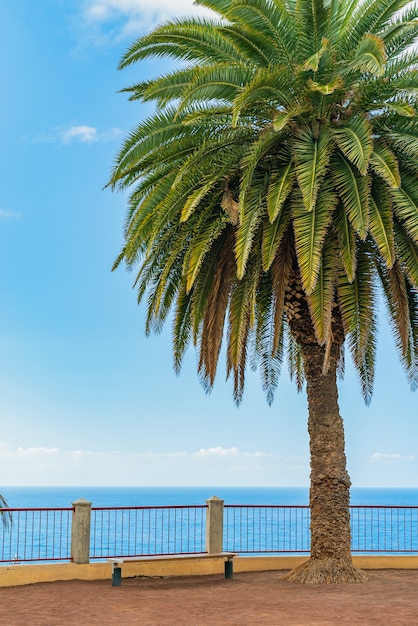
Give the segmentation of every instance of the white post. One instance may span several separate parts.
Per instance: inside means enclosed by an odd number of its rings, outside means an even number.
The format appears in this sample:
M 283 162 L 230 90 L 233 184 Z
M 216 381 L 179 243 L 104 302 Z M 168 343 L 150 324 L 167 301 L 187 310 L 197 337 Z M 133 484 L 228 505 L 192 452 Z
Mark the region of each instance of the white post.
M 74 509 L 72 517 L 71 544 L 71 557 L 73 562 L 79 564 L 89 563 L 90 543 L 91 513 L 91 509 L 92 503 L 82 498 L 72 503 Z
M 209 553 L 218 553 L 223 551 L 223 512 L 224 500 L 214 496 L 207 500 L 206 501 L 207 505 L 206 522 L 206 551 Z

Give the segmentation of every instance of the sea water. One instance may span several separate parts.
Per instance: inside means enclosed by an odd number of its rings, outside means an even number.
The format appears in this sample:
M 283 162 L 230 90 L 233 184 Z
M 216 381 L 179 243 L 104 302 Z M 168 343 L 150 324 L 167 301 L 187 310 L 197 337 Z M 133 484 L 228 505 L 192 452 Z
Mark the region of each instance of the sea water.
M 302 487 L 208 487 L 89 487 L 75 486 L 73 487 L 0 487 L 0 492 L 6 499 L 10 508 L 37 507 L 70 507 L 74 501 L 84 497 L 98 507 L 200 505 L 213 496 L 223 499 L 226 504 L 285 505 L 307 505 L 309 501 L 309 489 Z M 355 488 L 351 489 L 351 505 L 418 506 L 418 488 Z

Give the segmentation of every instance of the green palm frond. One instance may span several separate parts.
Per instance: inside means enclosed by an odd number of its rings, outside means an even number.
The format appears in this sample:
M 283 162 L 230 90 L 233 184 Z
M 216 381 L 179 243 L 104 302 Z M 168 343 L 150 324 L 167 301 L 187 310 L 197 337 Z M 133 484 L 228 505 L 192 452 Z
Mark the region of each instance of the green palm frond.
M 319 52 L 323 43 L 323 39 L 326 35 L 326 29 L 328 25 L 326 5 L 322 0 L 300 0 L 298 8 L 297 19 L 297 23 L 299 38 L 299 43 L 301 52 L 306 58 L 311 57 Z
M 214 241 L 218 238 L 228 222 L 226 216 L 210 221 L 207 219 L 205 213 L 203 213 L 196 227 L 188 247 L 184 262 L 184 273 L 187 280 L 186 287 L 186 291 L 190 291 L 195 281 L 201 265 L 206 254 L 209 252 Z
M 331 169 L 335 184 L 348 218 L 354 229 L 361 239 L 364 240 L 368 233 L 369 221 L 370 182 L 367 177 L 360 176 L 358 173 L 343 156 L 338 154 L 333 158 Z
M 282 9 L 281 3 L 275 2 L 266 2 L 263 0 L 236 0 L 231 4 L 231 8 L 225 16 L 230 20 L 236 21 L 241 24 L 245 24 L 247 32 L 263 33 L 264 44 L 264 48 L 269 57 L 271 66 L 279 61 L 282 61 L 288 64 L 291 69 L 294 65 L 294 58 L 296 35 L 292 22 L 292 16 L 286 11 Z
M 156 79 L 152 80 L 143 81 L 121 90 L 121 92 L 125 92 L 131 94 L 128 99 L 131 101 L 140 100 L 145 102 L 154 100 L 160 108 L 166 106 L 170 102 L 182 96 L 183 91 L 191 82 L 195 76 L 195 72 L 194 68 L 191 67 L 180 70 L 176 70 L 166 74 Z
M 385 42 L 386 50 L 389 58 L 395 58 L 409 48 L 416 38 L 418 12 L 418 8 L 415 4 L 409 11 L 403 11 L 402 16 L 394 18 L 389 26 L 383 31 L 382 36 Z
M 354 164 L 362 175 L 366 174 L 371 153 L 373 149 L 372 126 L 369 120 L 361 115 L 350 120 L 347 126 L 339 128 L 333 130 L 333 135 L 340 149 L 349 161 Z
M 194 4 L 208 8 L 218 13 L 222 16 L 226 16 L 226 15 L 232 4 L 234 0 L 194 0 Z
M 240 185 L 239 208 L 240 216 L 237 234 L 236 252 L 238 272 L 238 278 L 242 278 L 252 245 L 254 234 L 260 221 L 266 210 L 267 181 L 265 172 L 261 169 L 256 171 L 259 161 L 276 143 L 276 136 L 271 128 L 256 140 L 244 156 L 241 163 L 242 171 L 242 179 Z
M 327 39 L 323 39 L 322 44 L 319 50 L 317 51 L 304 62 L 301 68 L 306 71 L 312 70 L 314 72 L 318 71 L 321 60 L 326 52 L 330 47 L 330 41 Z
M 321 182 L 325 174 L 331 154 L 332 146 L 329 134 L 324 130 L 317 138 L 310 132 L 301 129 L 297 134 L 293 142 L 293 153 L 296 165 L 296 173 L 299 186 L 307 211 L 311 211 L 315 207 L 316 200 Z
M 387 267 L 391 268 L 395 260 L 394 241 L 392 206 L 389 195 L 385 187 L 377 180 L 373 186 L 369 207 L 369 224 L 370 234 L 376 244 Z
M 356 271 L 356 259 L 357 245 L 355 233 L 342 203 L 340 202 L 335 213 L 333 224 L 335 230 L 338 238 L 340 256 L 347 278 L 350 283 L 355 279 Z
M 155 155 L 161 145 L 165 146 L 188 135 L 192 141 L 194 129 L 184 125 L 182 117 L 177 115 L 176 108 L 167 108 L 141 123 L 129 136 L 124 142 L 117 156 L 116 163 L 112 175 L 108 184 L 114 187 L 118 184 L 122 189 L 136 181 L 131 179 L 131 172 L 134 171 L 135 178 L 139 177 L 142 167 L 142 159 L 149 159 L 151 154 Z
M 236 243 L 236 251 L 237 273 L 239 280 L 244 276 L 246 269 L 246 265 L 252 249 L 254 236 L 263 218 L 266 214 L 266 203 L 267 183 L 265 173 L 261 170 L 253 174 L 252 179 L 251 186 L 244 189 L 240 197 L 240 218 L 237 232 Z
M 354 73 L 365 73 L 377 76 L 381 76 L 385 73 L 386 54 L 383 40 L 375 35 L 367 33 L 362 37 L 355 51 L 353 59 L 351 63 L 347 65 L 346 69 L 342 71 L 343 75 Z
M 401 183 L 398 163 L 394 153 L 381 141 L 375 141 L 374 145 L 374 149 L 370 156 L 370 164 L 374 171 L 391 187 L 397 189 Z
M 184 61 L 199 61 L 210 58 L 218 62 L 233 61 L 240 61 L 240 55 L 233 45 L 222 35 L 218 22 L 205 19 L 193 18 L 195 19 L 174 20 L 170 23 L 164 24 L 156 28 L 151 33 L 136 40 L 124 55 L 119 65 L 120 70 L 140 60 L 152 57 L 168 57 Z
M 367 248 L 362 247 L 358 250 L 357 259 L 356 278 L 352 281 L 347 280 L 345 272 L 339 272 L 337 283 L 337 294 L 339 306 L 342 316 L 345 332 L 349 339 L 349 347 L 356 367 L 362 362 L 372 329 L 375 305 L 374 270 L 372 262 L 369 257 Z
M 401 10 L 411 5 L 410 0 L 385 0 L 382 2 L 377 3 L 378 11 L 379 11 L 375 18 L 372 28 L 374 32 L 381 31 L 392 24 L 395 16 L 401 11 L 402 11 L 403 20 L 411 18 L 405 18 L 405 13 Z
M 288 202 L 273 223 L 265 221 L 263 223 L 262 256 L 263 270 L 268 271 L 274 261 L 278 249 L 284 235 L 288 228 L 291 218 L 291 206 Z
M 188 293 L 185 289 L 180 289 L 175 304 L 173 326 L 173 354 L 174 368 L 177 374 L 180 372 L 182 361 L 185 353 L 190 344 L 192 336 L 192 294 Z
M 298 115 L 300 110 L 296 105 L 292 91 L 292 87 L 287 66 L 279 65 L 272 68 L 260 68 L 257 72 L 241 91 L 235 97 L 233 108 L 233 125 L 236 125 L 240 116 L 251 106 L 257 105 L 262 107 L 269 111 L 277 109 L 281 111 L 284 109 L 288 119 Z
M 315 207 L 308 212 L 299 194 L 295 194 L 293 200 L 293 225 L 297 258 L 303 287 L 306 293 L 310 295 L 315 287 L 321 267 L 323 245 L 339 198 L 330 185 L 322 185 Z
M 224 35 L 241 53 L 244 58 L 253 60 L 254 64 L 260 67 L 270 65 L 270 55 L 269 50 L 266 50 L 266 43 L 262 31 L 261 33 L 253 31 L 250 34 L 240 26 L 232 24 L 229 24 L 222 28 Z
M 254 73 L 251 67 L 240 64 L 223 63 L 214 65 L 207 67 L 194 68 L 194 76 L 187 86 L 185 85 L 179 97 L 181 97 L 181 103 L 178 107 L 178 111 L 181 112 L 189 106 L 201 101 L 207 104 L 211 101 L 231 101 L 242 93 L 242 87 L 252 80 Z
M 390 192 L 394 208 L 394 212 L 404 227 L 413 242 L 418 245 L 418 193 L 416 183 L 416 177 L 404 172 L 402 179 L 402 187 L 399 189 L 391 189 Z
M 290 159 L 287 164 L 278 168 L 272 173 L 267 196 L 267 209 L 270 222 L 274 222 L 282 209 L 283 205 L 290 193 L 296 176 L 294 165 Z
M 323 346 L 330 341 L 332 308 L 334 304 L 335 285 L 335 281 L 337 269 L 337 258 L 336 249 L 332 237 L 329 237 L 324 243 L 319 266 L 318 276 L 315 285 L 307 297 L 311 317 L 318 343 Z
M 379 33 L 388 26 L 395 15 L 399 11 L 408 3 L 408 0 L 370 0 L 366 4 L 355 0 L 350 3 L 351 6 L 347 13 L 343 29 L 345 33 L 345 38 L 344 43 L 348 50 L 352 49 L 362 41 L 367 34 Z
M 416 129 L 415 129 L 415 124 L 409 129 L 412 133 L 415 131 L 415 135 L 408 132 L 408 128 L 406 128 L 404 132 L 389 131 L 386 135 L 387 140 L 393 147 L 401 152 L 401 153 L 406 154 L 418 160 L 418 133 Z

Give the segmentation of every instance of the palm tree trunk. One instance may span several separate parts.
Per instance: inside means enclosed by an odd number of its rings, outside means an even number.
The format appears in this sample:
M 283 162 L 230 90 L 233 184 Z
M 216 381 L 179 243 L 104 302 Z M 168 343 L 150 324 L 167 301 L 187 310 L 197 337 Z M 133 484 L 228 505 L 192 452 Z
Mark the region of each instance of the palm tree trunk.
M 337 368 L 341 348 L 344 342 L 344 332 L 338 307 L 334 308 L 332 324 L 333 336 L 327 369 L 324 374 L 325 348 L 318 344 L 312 324 L 305 296 L 299 291 L 297 309 L 294 302 L 290 304 L 288 319 L 292 334 L 301 347 L 309 408 L 308 429 L 310 437 L 311 481 L 310 487 L 311 541 L 311 555 L 308 561 L 288 574 L 288 579 L 310 584 L 345 582 L 365 582 L 367 575 L 353 565 L 350 546 L 351 540 L 349 500 L 350 479 L 346 467 L 345 447 L 343 421 L 339 412 L 337 382 Z
M 308 426 L 310 438 L 311 472 L 310 499 L 311 529 L 311 553 L 310 560 L 289 574 L 288 579 L 308 583 L 364 582 L 367 578 L 364 572 L 355 567 L 352 562 L 350 543 L 351 539 L 350 526 L 349 499 L 350 479 L 346 469 L 346 463 L 343 422 L 339 412 L 336 376 L 336 364 L 333 359 L 327 374 L 321 373 L 324 356 L 324 349 L 317 345 L 302 348 L 306 380 L 309 411 Z

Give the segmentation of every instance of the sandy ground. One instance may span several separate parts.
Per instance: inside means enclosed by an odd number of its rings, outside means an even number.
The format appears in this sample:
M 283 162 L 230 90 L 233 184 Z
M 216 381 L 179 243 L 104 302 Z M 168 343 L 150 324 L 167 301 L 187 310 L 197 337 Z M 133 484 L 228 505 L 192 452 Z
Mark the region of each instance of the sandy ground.
M 0 588 L 0 626 L 68 626 L 143 625 L 219 626 L 223 625 L 320 626 L 359 625 L 418 626 L 418 570 L 380 570 L 371 572 L 371 580 L 364 584 L 329 585 L 307 586 L 283 580 L 284 572 L 236 573 L 233 579 L 225 579 L 219 575 L 164 578 L 124 578 L 120 587 L 112 587 L 110 581 L 85 582 L 81 581 L 42 583 L 10 588 Z

